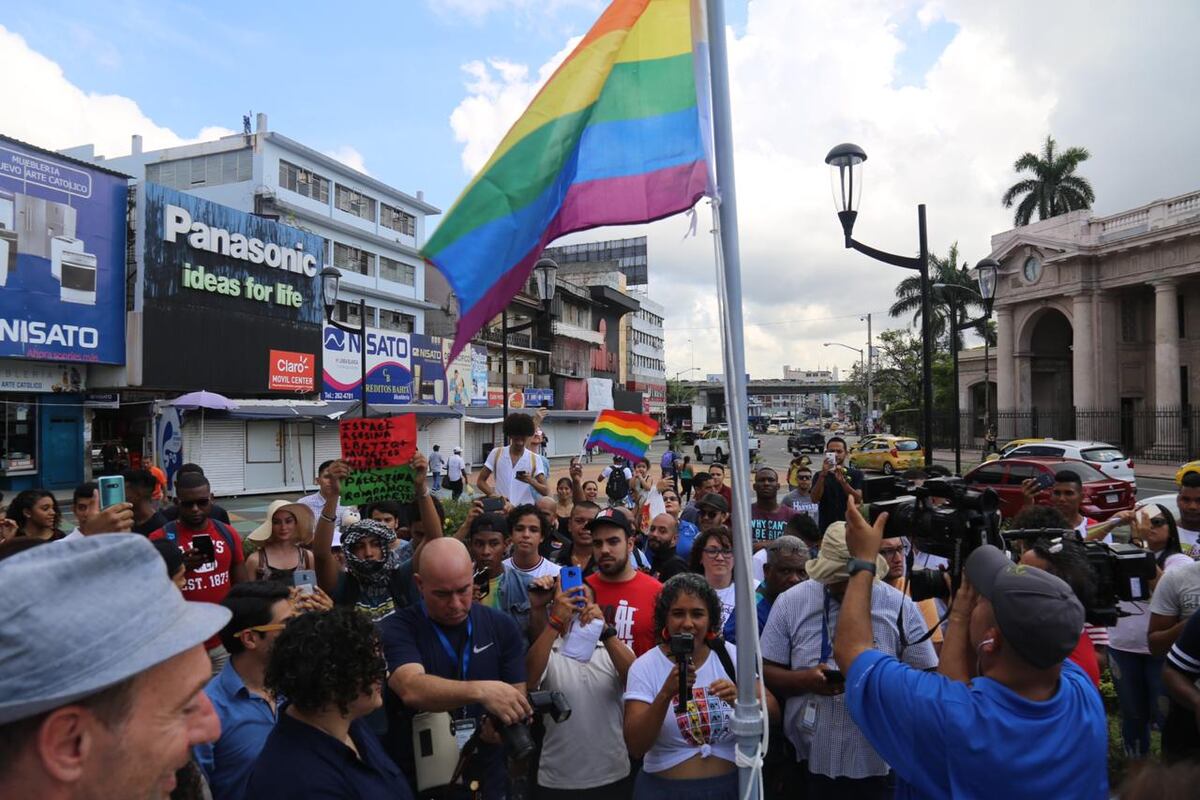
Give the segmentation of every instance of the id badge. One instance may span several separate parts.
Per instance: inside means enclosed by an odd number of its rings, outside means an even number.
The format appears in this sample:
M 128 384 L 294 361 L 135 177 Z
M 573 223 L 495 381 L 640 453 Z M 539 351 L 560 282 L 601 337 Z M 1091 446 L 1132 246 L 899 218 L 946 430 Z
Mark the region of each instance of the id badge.
M 801 722 L 803 728 L 809 731 L 815 730 L 816 725 L 817 711 L 815 703 L 810 700 L 806 704 L 803 710 Z
M 453 720 L 451 724 L 451 729 L 454 736 L 457 748 L 461 752 L 476 730 L 476 721 L 472 717 L 467 719 Z

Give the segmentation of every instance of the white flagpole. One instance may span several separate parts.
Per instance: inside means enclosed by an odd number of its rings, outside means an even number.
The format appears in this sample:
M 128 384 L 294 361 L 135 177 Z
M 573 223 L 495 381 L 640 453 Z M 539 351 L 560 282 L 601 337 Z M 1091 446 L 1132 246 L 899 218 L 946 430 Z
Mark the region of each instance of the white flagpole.
M 733 723 L 737 744 L 739 769 L 739 798 L 761 796 L 760 748 L 764 726 L 763 709 L 757 695 L 759 643 L 751 566 L 752 555 L 748 516 L 751 507 L 748 407 L 743 336 L 742 295 L 724 7 L 724 0 L 706 0 L 715 156 L 718 187 L 716 236 L 720 246 L 717 267 L 719 308 L 721 321 L 726 402 L 729 424 L 732 491 L 734 502 L 733 526 L 735 602 L 735 622 L 738 642 L 736 672 L 738 694 Z

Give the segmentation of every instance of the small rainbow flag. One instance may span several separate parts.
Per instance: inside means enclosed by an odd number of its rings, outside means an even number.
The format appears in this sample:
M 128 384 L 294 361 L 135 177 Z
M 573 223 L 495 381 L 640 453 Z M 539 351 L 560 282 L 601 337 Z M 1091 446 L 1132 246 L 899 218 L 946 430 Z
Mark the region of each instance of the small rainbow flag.
M 687 210 L 714 188 L 706 23 L 699 0 L 613 0 L 575 49 L 548 80 L 444 218 L 420 254 L 444 275 L 457 297 L 460 315 L 449 359 L 453 359 L 488 321 L 497 316 L 527 281 L 546 244 L 562 235 L 599 226 L 644 223 Z
M 611 410 L 600 411 L 592 431 L 584 445 L 585 450 L 594 447 L 613 454 L 622 456 L 632 463 L 643 459 L 660 424 L 651 417 L 634 413 Z

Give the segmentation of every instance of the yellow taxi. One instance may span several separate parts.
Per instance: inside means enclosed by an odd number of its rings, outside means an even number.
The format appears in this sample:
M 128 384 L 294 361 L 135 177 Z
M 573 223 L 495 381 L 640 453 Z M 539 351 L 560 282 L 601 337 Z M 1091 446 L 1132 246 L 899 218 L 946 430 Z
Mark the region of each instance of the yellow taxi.
M 924 451 L 916 439 L 906 437 L 888 436 L 879 436 L 864 442 L 854 451 L 850 453 L 848 458 L 850 466 L 862 469 L 879 470 L 888 475 L 911 468 L 924 466 Z
M 1196 472 L 1200 473 L 1200 460 L 1195 460 L 1186 463 L 1181 466 L 1177 472 L 1175 478 L 1176 485 L 1181 485 L 1184 475 L 1190 472 Z

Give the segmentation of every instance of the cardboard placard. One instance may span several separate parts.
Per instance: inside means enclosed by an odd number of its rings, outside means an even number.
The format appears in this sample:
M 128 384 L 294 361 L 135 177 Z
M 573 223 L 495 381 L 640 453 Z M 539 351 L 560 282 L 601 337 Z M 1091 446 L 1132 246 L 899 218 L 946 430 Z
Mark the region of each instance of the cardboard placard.
M 362 505 L 388 500 L 403 503 L 412 502 L 415 498 L 415 488 L 412 468 L 408 466 L 354 471 L 341 484 L 341 502 L 345 505 Z
M 369 470 L 407 465 L 415 453 L 417 436 L 415 414 L 404 414 L 384 419 L 342 419 L 339 423 L 339 432 L 343 459 L 355 470 Z

